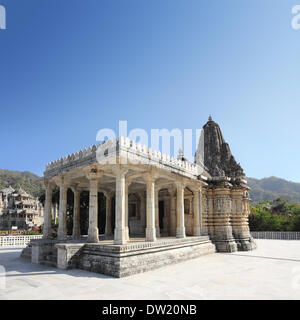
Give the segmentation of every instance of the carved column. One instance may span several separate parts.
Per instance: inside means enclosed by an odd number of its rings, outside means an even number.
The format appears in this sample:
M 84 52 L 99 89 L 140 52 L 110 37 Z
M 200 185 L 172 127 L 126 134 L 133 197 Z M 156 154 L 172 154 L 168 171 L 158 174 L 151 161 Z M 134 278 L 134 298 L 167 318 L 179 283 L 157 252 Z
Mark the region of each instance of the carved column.
M 129 216 L 128 212 L 129 206 L 128 202 L 129 192 L 129 187 L 131 183 L 130 179 L 129 181 L 128 179 L 125 184 L 125 228 L 126 240 L 128 240 L 130 239 L 129 234 Z
M 249 209 L 249 197 L 246 189 L 240 187 L 236 187 L 232 189 L 232 216 L 231 216 L 233 236 L 234 236 L 239 251 L 246 251 L 255 249 L 256 245 L 250 233 L 248 221 L 248 216 L 250 212 Z
M 170 235 L 172 236 L 176 236 L 176 219 L 177 221 L 176 212 L 176 198 L 173 191 L 171 194 L 170 203 Z
M 141 202 L 140 209 L 140 213 L 141 225 L 144 230 L 146 226 L 146 208 L 145 197 L 144 192 L 140 192 L 139 194 Z
M 207 201 L 205 191 L 205 189 L 201 187 L 200 194 L 199 192 L 200 212 L 200 231 L 201 235 L 208 235 L 207 220 Z
M 178 183 L 176 184 L 177 192 L 177 222 L 176 237 L 179 238 L 185 238 L 185 230 L 184 211 L 184 187 L 183 183 Z
M 170 235 L 169 230 L 170 212 L 170 198 L 167 196 L 165 196 L 164 201 L 164 209 L 163 226 L 163 231 L 165 235 Z
M 44 220 L 43 238 L 46 239 L 50 239 L 51 237 L 51 216 L 52 196 L 52 189 L 53 187 L 49 181 L 45 180 L 44 183 L 46 188 L 45 201 Z
M 107 236 L 111 236 L 112 234 L 111 217 L 111 208 L 112 194 L 108 192 L 105 192 L 104 194 L 106 198 L 106 217 L 105 234 Z
M 237 251 L 237 245 L 234 239 L 232 231 L 231 220 L 231 202 L 230 191 L 229 187 L 218 186 L 214 188 L 213 196 L 214 194 L 213 203 L 214 211 L 213 215 L 214 231 L 214 242 L 218 251 L 221 252 L 233 252 Z
M 200 209 L 199 198 L 200 194 L 199 190 L 195 190 L 194 193 L 193 201 L 194 209 L 193 207 L 194 214 L 194 218 L 193 223 L 194 221 L 193 235 L 195 236 L 199 236 L 201 235 L 200 228 Z
M 61 240 L 66 240 L 67 238 L 67 227 L 66 223 L 67 213 L 67 192 L 68 188 L 63 179 L 62 177 L 59 184 L 60 189 L 59 208 L 59 218 L 58 235 L 58 239 Z
M 160 237 L 160 232 L 159 215 L 159 188 L 155 188 L 155 220 L 156 236 L 159 237 Z
M 89 222 L 88 235 L 88 239 L 87 241 L 91 243 L 95 243 L 99 242 L 98 218 L 98 179 L 95 177 L 90 177 L 89 199 Z
M 58 205 L 56 202 L 54 205 L 54 224 L 58 223 L 57 222 L 58 212 Z
M 208 234 L 210 235 L 211 239 L 214 239 L 215 235 L 214 224 L 214 209 L 213 194 L 213 190 L 212 188 L 208 188 L 206 191 L 206 218 Z
M 146 179 L 146 193 L 147 201 L 146 199 L 147 204 L 146 221 L 147 219 L 146 234 L 146 241 L 156 241 L 155 217 L 155 180 L 154 178 L 150 176 L 149 178 L 149 175 Z
M 72 238 L 75 239 L 80 239 L 81 234 L 80 233 L 80 191 L 78 188 L 74 187 L 72 187 L 72 190 L 74 194 L 74 199 L 73 218 L 73 231 Z
M 127 171 L 125 171 L 120 168 L 116 168 L 115 167 L 114 172 L 116 175 L 116 205 L 115 220 L 114 243 L 117 244 L 125 244 L 126 242 L 125 220 L 126 210 L 126 196 L 125 175 Z

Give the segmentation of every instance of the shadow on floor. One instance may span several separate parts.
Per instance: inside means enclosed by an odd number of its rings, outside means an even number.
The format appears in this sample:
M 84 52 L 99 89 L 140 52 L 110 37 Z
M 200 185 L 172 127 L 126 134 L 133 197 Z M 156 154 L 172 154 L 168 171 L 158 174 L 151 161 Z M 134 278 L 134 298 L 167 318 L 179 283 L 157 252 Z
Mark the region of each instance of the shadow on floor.
M 113 277 L 101 274 L 83 270 L 77 269 L 64 270 L 49 266 L 38 264 L 33 264 L 30 260 L 25 258 L 21 258 L 20 255 L 22 250 L 19 248 L 18 250 L 14 248 L 13 252 L 0 252 L 0 263 L 5 269 L 6 273 L 6 277 L 14 277 L 31 276 L 40 275 L 59 274 L 68 275 L 71 277 L 99 278 L 104 279 L 118 279 Z M 6 248 L 10 251 L 10 248 Z

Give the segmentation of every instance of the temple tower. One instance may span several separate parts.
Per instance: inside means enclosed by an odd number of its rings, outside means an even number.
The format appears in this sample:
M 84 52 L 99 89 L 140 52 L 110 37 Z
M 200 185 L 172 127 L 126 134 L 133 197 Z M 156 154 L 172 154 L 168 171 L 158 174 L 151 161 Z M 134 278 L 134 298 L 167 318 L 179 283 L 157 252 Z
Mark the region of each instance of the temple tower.
M 207 197 L 207 208 L 205 213 L 206 217 L 208 233 L 215 244 L 218 251 L 223 252 L 233 252 L 239 250 L 245 251 L 254 249 L 256 246 L 251 236 L 248 223 L 249 207 L 249 188 L 245 179 L 245 174 L 241 166 L 236 161 L 231 152 L 229 145 L 225 141 L 219 125 L 213 121 L 211 115 L 206 123 L 203 127 L 203 142 L 198 147 L 195 157 L 195 162 L 204 166 L 210 176 L 204 197 Z M 200 163 L 199 159 L 203 159 L 203 164 Z

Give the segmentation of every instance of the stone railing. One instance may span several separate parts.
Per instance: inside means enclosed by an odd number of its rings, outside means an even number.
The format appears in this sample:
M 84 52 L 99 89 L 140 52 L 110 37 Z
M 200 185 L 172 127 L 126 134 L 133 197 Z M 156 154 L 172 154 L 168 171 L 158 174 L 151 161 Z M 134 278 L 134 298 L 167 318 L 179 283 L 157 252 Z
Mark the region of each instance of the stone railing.
M 183 172 L 193 177 L 200 175 L 203 171 L 199 165 L 188 161 L 182 161 L 178 159 L 162 153 L 151 148 L 124 137 L 120 137 L 119 139 L 110 140 L 106 141 L 101 144 L 94 145 L 49 163 L 46 166 L 45 177 L 55 175 L 63 171 L 67 171 L 79 166 L 86 165 L 112 157 L 118 154 L 125 157 L 126 159 L 152 165 L 157 167 L 162 166 L 173 168 L 179 172 Z
M 271 231 L 259 231 L 255 232 L 251 232 L 252 237 L 255 239 L 263 239 L 290 240 L 300 240 L 300 232 L 289 232 Z
M 40 235 L 20 235 L 16 236 L 0 236 L 0 247 L 19 246 L 24 246 L 28 244 L 32 239 L 40 239 L 44 236 Z

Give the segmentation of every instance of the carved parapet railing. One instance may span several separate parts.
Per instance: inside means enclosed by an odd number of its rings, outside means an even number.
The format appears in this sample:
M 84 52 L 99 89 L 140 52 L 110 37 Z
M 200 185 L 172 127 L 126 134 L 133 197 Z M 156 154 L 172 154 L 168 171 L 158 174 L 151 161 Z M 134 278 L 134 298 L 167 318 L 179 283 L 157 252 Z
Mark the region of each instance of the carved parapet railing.
M 45 177 L 51 177 L 56 175 L 73 169 L 74 168 L 98 162 L 101 163 L 110 163 L 108 159 L 119 157 L 121 162 L 119 163 L 136 163 L 145 164 L 170 171 L 195 179 L 203 172 L 203 169 L 197 164 L 187 161 L 182 161 L 178 159 L 162 153 L 158 151 L 129 139 L 129 138 L 120 137 L 119 139 L 109 140 L 101 144 L 94 145 L 49 163 L 46 166 Z

